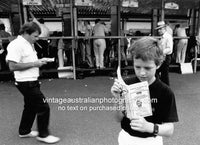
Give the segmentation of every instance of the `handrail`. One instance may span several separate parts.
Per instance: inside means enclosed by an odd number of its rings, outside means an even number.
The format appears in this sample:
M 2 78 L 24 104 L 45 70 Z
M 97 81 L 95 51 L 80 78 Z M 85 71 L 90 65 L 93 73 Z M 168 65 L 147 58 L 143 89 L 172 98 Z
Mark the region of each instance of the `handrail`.
M 144 37 L 145 36 L 60 36 L 58 37 L 53 36 L 49 37 L 39 37 L 39 39 L 87 39 L 85 38 L 90 39 L 102 39 L 100 38 L 105 39 L 110 39 L 108 38 L 112 39 L 116 39 L 129 38 L 134 38 L 136 39 Z M 8 40 L 16 38 L 16 36 L 13 36 L 9 37 L 0 37 L 0 40 Z M 188 37 L 180 37 L 174 36 L 173 39 L 188 39 L 191 37 L 186 36 Z M 162 38 L 159 36 L 150 36 L 156 38 Z

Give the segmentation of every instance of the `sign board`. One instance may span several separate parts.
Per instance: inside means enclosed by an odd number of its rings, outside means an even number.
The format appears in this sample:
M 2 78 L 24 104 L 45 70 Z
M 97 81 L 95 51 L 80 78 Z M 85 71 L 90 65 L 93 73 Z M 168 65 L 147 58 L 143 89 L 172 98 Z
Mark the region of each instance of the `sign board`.
M 180 63 L 181 74 L 192 74 L 193 72 L 192 64 L 190 63 Z
M 42 5 L 42 0 L 23 0 L 23 5 Z
M 165 3 L 165 9 L 173 9 L 178 10 L 179 9 L 179 5 L 173 2 L 167 2 L 169 3 Z
M 59 8 L 70 7 L 70 4 L 56 4 L 56 8 Z
M 122 2 L 122 6 L 125 7 L 138 7 L 138 0 L 123 0 Z
M 75 0 L 75 6 L 93 6 L 92 0 Z

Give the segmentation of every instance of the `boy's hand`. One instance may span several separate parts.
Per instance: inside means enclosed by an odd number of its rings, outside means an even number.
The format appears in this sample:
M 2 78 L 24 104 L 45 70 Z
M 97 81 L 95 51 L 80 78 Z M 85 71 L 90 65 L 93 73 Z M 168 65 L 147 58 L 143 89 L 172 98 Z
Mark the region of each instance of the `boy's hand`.
M 120 97 L 120 93 L 122 93 L 122 88 L 123 90 L 122 86 L 118 80 L 119 79 L 115 79 L 114 82 L 113 86 L 111 88 L 111 92 L 114 97 Z
M 153 133 L 153 127 L 154 127 L 153 123 L 151 123 L 145 120 L 144 117 L 138 116 L 134 117 L 133 117 L 131 121 L 130 125 L 132 129 L 140 132 L 146 132 Z

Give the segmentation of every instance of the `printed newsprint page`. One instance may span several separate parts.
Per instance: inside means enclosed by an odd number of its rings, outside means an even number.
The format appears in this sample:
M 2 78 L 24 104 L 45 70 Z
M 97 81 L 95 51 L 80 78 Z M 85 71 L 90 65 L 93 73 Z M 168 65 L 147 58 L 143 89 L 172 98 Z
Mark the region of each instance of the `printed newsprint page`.
M 119 68 L 118 66 L 117 72 L 117 76 L 119 81 L 123 87 L 125 89 L 126 89 L 125 97 L 125 101 L 126 107 L 125 105 L 127 116 L 130 120 L 132 118 L 135 116 L 140 116 L 145 117 L 150 116 L 152 115 L 152 111 L 150 95 L 149 91 L 148 82 L 146 81 L 137 83 L 130 85 L 126 85 L 121 76 L 120 66 Z

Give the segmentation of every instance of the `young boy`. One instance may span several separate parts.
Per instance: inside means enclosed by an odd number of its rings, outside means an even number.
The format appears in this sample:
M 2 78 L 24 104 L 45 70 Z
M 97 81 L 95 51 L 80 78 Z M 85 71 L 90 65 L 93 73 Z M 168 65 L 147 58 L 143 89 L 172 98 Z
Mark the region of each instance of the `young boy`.
M 128 85 L 136 83 L 143 81 L 147 81 L 149 85 L 150 96 L 152 109 L 152 116 L 144 117 L 136 116 L 131 119 L 127 118 L 126 111 L 123 111 L 123 117 L 121 121 L 121 126 L 122 130 L 120 132 L 118 137 L 118 141 L 119 145 L 163 145 L 162 135 L 167 137 L 173 135 L 174 127 L 173 122 L 178 122 L 178 118 L 175 99 L 174 93 L 172 91 L 168 86 L 155 77 L 156 71 L 162 63 L 164 57 L 163 52 L 160 48 L 157 40 L 151 37 L 143 37 L 135 42 L 130 48 L 130 51 L 133 57 L 134 65 L 135 77 L 129 78 L 125 80 L 126 84 Z M 116 97 L 120 97 L 122 86 L 117 79 L 116 79 L 111 89 L 111 93 Z

